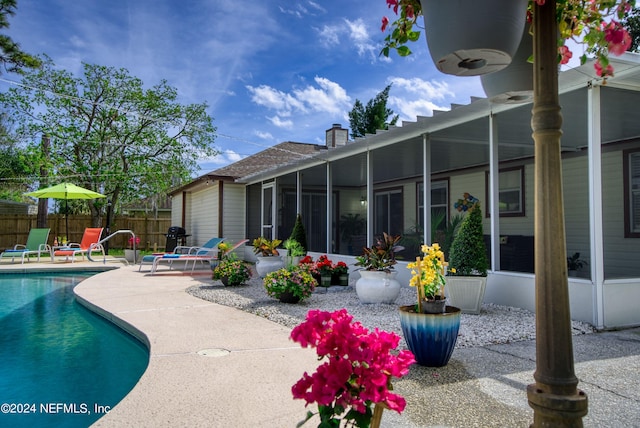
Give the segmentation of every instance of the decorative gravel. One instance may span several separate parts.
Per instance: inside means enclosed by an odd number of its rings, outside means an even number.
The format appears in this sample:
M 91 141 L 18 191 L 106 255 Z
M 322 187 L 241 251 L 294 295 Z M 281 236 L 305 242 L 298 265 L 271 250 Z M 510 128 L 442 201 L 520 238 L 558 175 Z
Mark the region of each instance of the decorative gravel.
M 369 329 L 378 328 L 382 330 L 395 332 L 402 337 L 398 309 L 399 305 L 409 305 L 415 303 L 415 289 L 404 286 L 395 304 L 362 304 L 356 295 L 354 282 L 348 286 L 334 286 L 327 288 L 318 287 L 311 297 L 303 302 L 295 304 L 281 303 L 267 295 L 260 278 L 254 276 L 245 286 L 225 287 L 220 281 L 211 281 L 211 285 L 194 286 L 187 289 L 188 293 L 201 299 L 252 313 L 291 328 L 303 321 L 308 311 L 312 309 L 331 311 L 346 308 L 351 315 Z M 535 318 L 533 313 L 523 309 L 484 303 L 480 315 L 462 314 L 460 329 L 456 347 L 462 348 L 483 346 L 535 339 Z M 572 327 L 574 335 L 591 333 L 596 330 L 589 324 L 573 320 Z M 400 349 L 407 347 L 401 338 Z

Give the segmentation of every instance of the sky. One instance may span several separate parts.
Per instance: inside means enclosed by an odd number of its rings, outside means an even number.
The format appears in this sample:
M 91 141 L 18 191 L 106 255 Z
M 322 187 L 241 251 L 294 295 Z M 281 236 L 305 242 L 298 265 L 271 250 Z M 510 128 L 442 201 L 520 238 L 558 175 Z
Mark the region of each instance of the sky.
M 81 77 L 83 63 L 128 69 L 129 75 L 140 78 L 149 89 L 164 79 L 178 91 L 178 99 L 181 104 L 205 103 L 217 129 L 215 147 L 223 153 L 214 158 L 201 159 L 199 176 L 284 141 L 324 144 L 325 131 L 335 123 L 349 127 L 348 114 L 357 99 L 365 104 L 392 83 L 388 105 L 404 121 L 415 121 L 417 116 L 431 116 L 434 110 L 449 110 L 451 104 L 469 104 L 472 97 L 485 97 L 479 77 L 455 77 L 438 72 L 431 61 L 424 36 L 411 46 L 413 55 L 403 58 L 393 53 L 389 58 L 379 56 L 384 36 L 380 29 L 382 16 L 393 17 L 384 0 L 248 0 L 242 1 L 220 0 L 18 0 L 16 15 L 9 18 L 10 27 L 4 31 L 28 53 L 35 55 L 46 54 L 60 68 Z M 20 81 L 18 76 L 4 73 L 0 77 L 0 92 Z

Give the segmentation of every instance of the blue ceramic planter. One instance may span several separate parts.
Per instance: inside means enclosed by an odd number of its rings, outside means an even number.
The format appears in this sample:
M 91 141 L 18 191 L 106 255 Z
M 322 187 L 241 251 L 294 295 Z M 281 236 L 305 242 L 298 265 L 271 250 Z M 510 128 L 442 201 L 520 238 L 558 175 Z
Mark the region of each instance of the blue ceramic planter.
M 447 306 L 445 312 L 440 314 L 422 314 L 413 312 L 414 305 L 399 307 L 401 326 L 405 340 L 409 348 L 413 353 L 419 365 L 430 367 L 441 367 L 447 364 L 453 352 L 457 339 L 460 323 L 461 311 L 458 307 Z

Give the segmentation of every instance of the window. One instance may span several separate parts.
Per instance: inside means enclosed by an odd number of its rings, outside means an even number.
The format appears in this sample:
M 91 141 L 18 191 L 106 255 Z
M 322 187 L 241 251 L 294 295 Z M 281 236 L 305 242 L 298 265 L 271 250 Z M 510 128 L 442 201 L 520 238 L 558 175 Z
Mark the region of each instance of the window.
M 623 152 L 624 164 L 624 186 L 625 196 L 624 200 L 625 208 L 625 238 L 640 238 L 640 148 L 633 151 L 627 151 Z
M 499 209 L 501 217 L 518 216 L 525 216 L 524 203 L 524 166 L 515 168 L 502 170 L 499 173 Z M 487 200 L 486 211 L 489 217 L 491 207 L 489 187 L 490 187 L 488 171 L 486 175 Z
M 376 192 L 374 196 L 375 201 L 374 210 L 374 236 L 381 236 L 383 232 L 393 235 L 401 235 L 403 232 L 403 208 L 402 193 L 401 189 L 395 189 Z
M 439 181 L 431 181 L 431 217 L 439 222 L 435 226 L 436 230 L 444 227 L 448 219 L 448 203 L 449 199 L 448 190 L 448 180 L 443 180 Z M 423 191 L 424 187 L 424 183 L 419 183 L 417 187 L 417 211 L 418 223 L 423 229 L 424 225 L 424 196 Z

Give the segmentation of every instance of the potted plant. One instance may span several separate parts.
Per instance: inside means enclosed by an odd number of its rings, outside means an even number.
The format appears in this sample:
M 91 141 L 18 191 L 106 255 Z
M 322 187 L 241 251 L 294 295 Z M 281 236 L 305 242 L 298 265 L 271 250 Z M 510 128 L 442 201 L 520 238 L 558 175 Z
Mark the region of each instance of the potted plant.
M 299 254 L 302 256 L 306 255 L 308 247 L 305 228 L 303 223 L 302 218 L 300 213 L 298 213 L 294 225 L 290 238 L 298 242 L 302 248 L 304 254 Z
M 268 295 L 277 299 L 285 303 L 296 303 L 310 297 L 312 293 L 317 285 L 317 281 L 312 277 L 309 271 L 302 266 L 291 266 L 286 268 L 282 268 L 266 274 L 263 281 L 264 286 Z
M 319 257 L 314 264 L 313 272 L 315 272 L 320 278 L 319 284 L 323 287 L 327 287 L 331 286 L 332 282 L 333 265 L 331 261 L 326 254 Z
M 332 284 L 338 284 L 342 286 L 347 286 L 349 279 L 349 270 L 347 265 L 344 261 L 339 261 L 332 266 Z
M 402 239 L 399 235 L 395 236 L 390 235 L 384 232 L 382 237 L 377 237 L 375 245 L 369 248 L 367 247 L 363 248 L 363 254 L 356 257 L 357 262 L 356 265 L 363 268 L 359 272 L 361 277 L 356 282 L 356 292 L 358 296 L 363 303 L 393 303 L 397 298 L 400 292 L 400 284 L 395 278 L 397 274 L 393 267 L 396 263 L 396 252 L 405 249 L 397 243 Z
M 572 277 L 577 276 L 577 271 L 581 270 L 585 266 L 589 263 L 580 258 L 580 252 L 576 252 L 571 256 L 567 256 L 567 263 L 568 275 Z
M 412 277 L 409 284 L 417 289 L 417 304 L 399 307 L 401 326 L 407 345 L 414 355 L 418 364 L 430 367 L 439 367 L 447 364 L 454 350 L 459 329 L 461 312 L 459 308 L 451 306 L 445 306 L 444 289 L 446 280 L 444 274 L 446 264 L 443 253 L 438 244 L 434 242 L 432 246 L 423 245 L 421 249 L 423 257 L 418 257 L 414 263 L 408 263 L 407 268 L 411 269 Z M 437 309 L 429 309 L 432 303 L 441 308 Z
M 306 373 L 292 388 L 293 398 L 305 400 L 307 405 L 317 402 L 320 427 L 332 427 L 347 426 L 379 428 L 383 410 L 385 408 L 401 413 L 407 404 L 404 398 L 392 392 L 391 377 L 400 378 L 408 374 L 410 365 L 416 361 L 408 350 L 396 351 L 400 338 L 396 334 L 378 330 L 370 331 L 354 320 L 345 308 L 334 312 L 315 310 L 309 311 L 304 321 L 293 329 L 290 336 L 293 341 L 300 343 L 302 347 L 316 348 L 319 360 L 324 361 L 313 374 Z M 315 415 L 309 410 L 305 419 L 299 423 L 298 428 Z
M 133 235 L 128 240 L 128 247 L 125 251 L 125 258 L 127 262 L 134 263 L 140 258 L 140 250 L 138 249 L 140 242 L 140 237 Z
M 482 218 L 480 204 L 476 199 L 469 195 L 475 202 L 469 206 L 467 213 L 452 244 L 449 261 L 450 266 L 454 268 L 447 273 L 447 285 L 448 295 L 451 305 L 458 307 L 465 313 L 479 314 L 481 309 L 486 287 L 488 263 L 483 233 Z
M 234 286 L 243 284 L 250 279 L 251 273 L 249 268 L 244 261 L 238 259 L 233 255 L 229 255 L 220 261 L 213 271 L 213 280 L 219 280 L 226 286 Z
M 253 240 L 254 253 L 256 254 L 257 261 L 256 266 L 256 270 L 259 276 L 263 278 L 270 272 L 277 270 L 283 267 L 284 263 L 277 249 L 277 247 L 283 242 L 278 239 L 271 240 L 261 236 Z
M 287 250 L 287 254 L 285 257 L 285 266 L 293 266 L 298 265 L 302 257 L 306 255 L 306 251 L 300 242 L 292 238 L 289 238 L 282 243 L 283 248 Z
M 347 243 L 348 254 L 355 254 L 354 247 L 354 237 L 363 236 L 366 226 L 366 220 L 358 214 L 349 213 L 341 216 L 340 222 L 339 224 L 340 228 L 341 240 Z
M 229 243 L 222 241 L 217 246 L 218 251 L 217 256 L 211 259 L 210 262 L 211 269 L 214 270 L 219 264 L 223 260 L 228 257 L 230 251 L 232 247 Z

